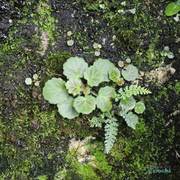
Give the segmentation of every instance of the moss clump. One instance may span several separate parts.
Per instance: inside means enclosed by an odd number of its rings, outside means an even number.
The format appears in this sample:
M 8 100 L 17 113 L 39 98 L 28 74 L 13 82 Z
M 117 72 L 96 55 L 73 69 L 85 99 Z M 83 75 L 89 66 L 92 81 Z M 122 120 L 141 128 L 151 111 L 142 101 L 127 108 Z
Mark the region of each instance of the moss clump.
M 47 0 L 42 0 L 44 1 L 40 1 L 38 5 L 37 13 L 33 15 L 35 16 L 34 21 L 34 22 L 40 29 L 41 33 L 43 32 L 47 32 L 48 36 L 48 37 L 51 42 L 54 41 L 55 35 L 56 34 L 55 31 L 56 30 L 55 23 L 55 19 L 52 15 L 52 10 L 49 4 L 49 1 Z
M 109 165 L 104 153 L 103 153 L 101 148 L 103 144 L 99 143 L 98 144 L 92 143 L 82 145 L 85 147 L 80 146 L 81 150 L 73 149 L 75 150 L 69 150 L 69 152 L 66 157 L 66 166 L 68 166 L 68 168 L 66 172 L 67 176 L 71 174 L 71 175 L 75 174 L 77 175 L 79 179 L 88 179 L 90 180 L 95 178 L 98 179 L 105 178 L 103 179 L 111 177 L 110 176 L 112 167 Z M 85 149 L 89 154 L 87 154 L 88 157 L 83 156 L 85 157 L 82 158 L 87 159 L 87 162 L 79 162 L 79 155 L 81 155 L 81 156 L 83 155 L 78 153 L 82 152 L 83 154 Z
M 48 177 L 53 176 L 56 170 L 56 166 L 59 166 L 63 160 L 58 158 L 61 153 L 61 158 L 63 157 L 62 152 L 57 148 L 60 146 L 61 142 L 60 138 L 61 130 L 56 119 L 56 112 L 53 111 L 49 112 L 44 112 L 39 109 L 38 106 L 32 106 L 30 110 L 22 109 L 19 113 L 16 118 L 11 121 L 2 120 L 1 125 L 2 130 L 1 139 L 2 143 L 1 150 L 1 159 L 4 159 L 2 166 L 1 173 L 1 177 L 12 179 L 29 179 L 35 177 L 40 174 L 45 173 Z M 57 162 L 53 166 L 53 161 Z M 65 148 L 65 141 L 64 146 Z
M 46 71 L 49 76 L 51 76 L 56 75 L 61 73 L 62 69 L 62 67 L 65 61 L 70 57 L 71 57 L 71 54 L 69 52 L 65 51 L 61 52 L 50 53 L 45 61 L 46 65 Z
M 158 67 L 165 59 L 161 54 L 163 47 L 161 46 L 166 46 L 170 43 L 174 47 L 174 43 L 178 37 L 178 30 L 177 23 L 171 18 L 166 17 L 163 13 L 164 9 L 163 3 L 159 3 L 154 0 L 150 2 L 142 2 L 141 0 L 123 1 L 113 1 L 103 0 L 105 1 L 97 0 L 94 1 L 88 0 L 85 2 L 80 1 L 87 12 L 96 14 L 106 22 L 107 22 L 107 26 L 110 26 L 112 30 L 112 34 L 116 35 L 115 44 L 119 51 L 119 57 L 128 56 L 132 57 L 133 61 L 140 66 L 144 65 L 147 68 Z M 174 49 L 178 54 L 178 47 Z M 171 29 L 167 28 L 171 26 Z
M 117 141 L 113 149 L 111 154 L 113 158 L 111 164 L 112 162 L 116 170 L 114 173 L 117 178 L 117 175 L 123 179 L 124 178 L 136 179 L 144 176 L 146 172 L 146 167 L 151 163 L 152 151 L 152 150 L 147 141 L 148 137 L 148 131 L 143 122 L 140 122 L 137 127 L 136 132 L 134 132 L 130 137 L 126 137 L 120 136 Z
M 90 180 L 95 178 L 96 179 L 100 179 L 99 176 L 97 176 L 95 172 L 93 167 L 90 165 L 85 163 L 83 164 L 79 162 L 78 161 L 76 157 L 76 152 L 71 151 L 67 154 L 66 158 L 66 162 L 70 165 L 69 166 L 68 170 L 70 170 L 68 174 L 74 175 L 72 174 L 74 174 L 80 179 L 85 179 Z M 72 175 L 71 178 L 73 177 Z
M 94 143 L 89 145 L 89 149 L 91 153 L 95 158 L 94 157 L 94 162 L 96 170 L 96 172 L 99 176 L 100 177 L 105 179 L 110 177 L 112 172 L 113 172 L 113 169 L 112 165 L 108 162 L 108 158 L 107 158 L 105 153 L 104 152 L 104 147 L 102 143 L 96 142 Z
M 95 134 L 96 132 L 92 131 L 94 130 L 90 128 L 89 129 L 88 120 L 84 118 L 83 119 L 81 118 L 77 118 L 77 119 L 72 122 L 72 121 L 67 120 L 63 120 L 63 122 L 61 124 L 62 131 L 64 136 L 75 137 L 80 138 L 84 138 L 91 135 Z M 85 128 L 82 128 L 83 127 Z
M 115 170 L 114 173 L 114 177 L 128 178 L 133 179 L 137 179 L 145 177 L 149 179 L 153 178 L 155 175 L 150 169 L 155 163 L 157 167 L 159 167 L 161 163 L 167 164 L 166 166 L 169 166 L 167 160 L 168 162 L 167 156 L 162 149 L 162 143 L 161 145 L 156 141 L 160 139 L 162 140 L 163 138 L 160 134 L 156 134 L 155 138 L 154 131 L 154 127 L 149 126 L 145 126 L 143 122 L 141 122 L 138 126 L 135 132 L 128 137 L 125 137 L 121 136 L 117 141 L 113 149 L 111 154 L 114 158 L 110 161 L 113 165 Z M 167 140 L 163 145 L 164 148 L 165 144 L 168 146 L 172 144 L 172 141 Z M 172 139 L 173 137 L 173 133 L 169 129 L 168 138 Z M 169 178 L 171 174 L 166 174 Z M 163 133 L 163 130 L 161 130 L 161 133 Z M 158 122 L 160 123 L 162 127 L 162 123 Z
M 90 49 L 88 41 L 88 37 L 87 33 L 83 31 L 84 32 L 81 31 L 79 32 L 75 32 L 73 36 L 75 40 L 75 42 L 76 42 L 78 47 L 82 50 L 84 50 L 82 51 L 86 54 L 87 53 L 91 53 L 91 49 Z

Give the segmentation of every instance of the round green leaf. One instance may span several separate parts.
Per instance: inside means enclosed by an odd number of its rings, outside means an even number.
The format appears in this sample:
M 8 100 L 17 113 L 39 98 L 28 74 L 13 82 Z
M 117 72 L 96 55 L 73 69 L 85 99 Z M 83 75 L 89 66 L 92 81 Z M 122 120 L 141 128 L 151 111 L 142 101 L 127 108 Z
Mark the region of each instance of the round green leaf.
M 106 87 L 100 88 L 99 93 L 98 91 L 97 102 L 97 107 L 103 112 L 107 112 L 111 110 L 112 109 L 112 105 L 111 98 L 114 98 L 116 94 L 115 89 L 111 87 L 107 86 Z
M 98 86 L 102 81 L 103 83 L 103 76 L 101 72 L 100 70 L 99 72 L 99 69 L 93 66 L 92 66 L 88 68 L 84 74 L 84 78 L 86 79 L 89 86 L 93 87 L 94 86 Z
M 173 2 L 172 2 L 168 4 L 165 10 L 166 17 L 167 16 L 172 16 L 176 14 L 180 11 L 180 4 Z
M 119 104 L 123 111 L 129 112 L 128 111 L 133 109 L 135 107 L 136 103 L 135 99 L 131 96 L 131 97 L 124 99 L 123 98 L 120 102 L 120 104 Z
M 109 98 L 114 98 L 116 94 L 115 89 L 114 88 L 109 86 L 107 86 L 100 88 L 100 89 L 98 93 L 98 96 L 103 96 Z
M 69 97 L 68 100 L 64 101 L 65 102 L 61 104 L 57 104 L 58 110 L 59 113 L 65 118 L 72 119 L 76 117 L 78 117 L 79 114 L 76 112 L 73 106 L 73 98 L 71 97 Z
M 137 79 L 138 77 L 139 76 L 137 67 L 135 67 L 135 66 L 130 64 L 130 66 L 129 64 L 126 68 L 125 66 L 125 69 L 122 70 L 122 75 L 125 80 L 129 81 L 133 81 Z
M 98 96 L 97 99 L 97 107 L 103 112 L 107 112 L 111 110 L 112 108 L 112 103 L 110 99 L 102 96 Z
M 140 101 L 136 103 L 135 109 L 134 109 L 137 114 L 142 114 L 145 110 L 145 106 L 143 102 Z
M 128 126 L 134 129 L 136 128 L 136 124 L 138 123 L 138 116 L 135 114 L 131 112 L 130 112 L 124 116 L 126 122 Z
M 114 64 L 112 63 L 107 59 L 102 59 L 100 58 L 94 62 L 93 66 L 97 68 L 99 72 L 100 71 L 101 72 L 103 79 L 104 82 L 108 82 L 109 80 L 109 73 L 111 69 L 115 68 Z
M 82 96 L 80 96 L 75 99 L 73 105 L 75 109 L 78 113 L 87 114 L 89 114 L 95 109 L 96 105 L 96 98 L 90 95 L 84 97 Z
M 54 104 L 58 104 L 58 103 L 60 104 L 67 100 L 69 96 L 65 86 L 65 82 L 60 78 L 52 78 L 52 79 L 47 81 L 45 84 L 45 85 L 43 89 L 43 97 L 44 95 L 45 100 L 49 101 L 49 103 Z
M 82 90 L 82 84 L 81 80 L 77 79 L 71 79 L 67 81 L 66 84 L 65 84 L 69 94 L 72 94 L 74 96 L 79 95 Z
M 120 72 L 118 68 L 116 67 L 112 68 L 109 72 L 109 79 L 116 83 L 116 81 L 117 83 L 120 78 Z
M 65 62 L 63 66 L 63 71 L 64 69 L 63 73 L 68 79 L 72 79 L 76 78 L 74 79 L 82 78 L 85 71 L 87 70 L 88 66 L 88 65 L 83 58 L 77 57 L 72 57 L 70 58 Z

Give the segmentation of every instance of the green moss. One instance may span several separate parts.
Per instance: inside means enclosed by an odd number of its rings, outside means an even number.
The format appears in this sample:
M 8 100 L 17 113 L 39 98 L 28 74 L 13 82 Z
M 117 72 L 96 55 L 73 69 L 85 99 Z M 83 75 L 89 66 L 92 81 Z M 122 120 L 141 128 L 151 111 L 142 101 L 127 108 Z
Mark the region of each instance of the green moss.
M 21 69 L 26 66 L 27 62 L 32 59 L 35 60 L 37 59 L 37 56 L 35 52 L 34 51 L 39 45 L 39 39 L 37 36 L 37 34 L 31 36 L 33 37 L 30 39 L 27 37 L 23 37 L 18 34 L 21 33 L 21 30 L 20 30 L 23 26 L 22 22 L 20 20 L 9 32 L 9 34 L 6 42 L 0 46 L 0 59 L 1 67 L 6 66 L 4 67 L 9 66 L 9 71 L 12 72 L 17 71 L 15 70 Z
M 39 176 L 35 179 L 38 180 L 48 180 L 48 177 L 45 175 L 41 175 L 43 176 Z
M 103 179 L 110 178 L 111 176 L 112 171 L 112 166 L 110 165 L 109 164 L 106 158 L 106 156 L 102 151 L 102 143 L 98 143 L 96 142 L 94 143 L 88 143 L 86 147 L 90 152 L 89 151 L 89 156 L 93 159 L 88 162 L 84 162 L 82 163 L 78 162 L 78 155 L 76 151 L 77 150 L 73 150 L 69 151 L 66 157 L 66 167 L 69 167 L 65 169 L 61 169 L 59 172 L 61 175 L 65 173 L 66 175 L 65 177 L 68 179 L 67 177 L 69 177 L 68 175 L 74 176 L 75 173 L 77 177 L 78 175 L 78 179 L 85 179 L 90 180 L 95 178 L 96 179 Z
M 109 173 L 110 175 L 111 171 L 112 167 L 109 165 L 104 153 L 101 151 L 97 151 L 93 154 L 96 158 L 96 165 L 99 170 L 104 173 L 108 175 Z
M 91 136 L 96 133 L 93 129 L 89 127 L 88 120 L 87 118 L 77 118 L 73 121 L 65 120 L 65 118 L 61 124 L 62 131 L 65 136 L 76 137 L 80 138 L 84 138 L 90 136 Z M 85 128 L 82 128 L 83 127 Z
M 16 25 L 11 28 L 8 34 L 8 37 L 6 42 L 0 46 L 0 58 L 1 58 L 0 62 L 1 66 L 6 65 L 7 59 L 12 58 L 10 66 L 13 68 L 13 71 L 17 69 L 22 69 L 26 65 L 28 61 L 32 61 L 36 63 L 40 62 L 39 59 L 40 54 L 39 53 L 39 49 L 41 49 L 43 45 L 41 44 L 42 42 L 41 36 L 42 32 L 46 32 L 48 35 L 48 41 L 50 42 L 54 41 L 55 34 L 55 20 L 53 16 L 52 15 L 52 11 L 48 1 L 44 0 L 38 4 L 36 3 L 33 4 L 30 0 L 25 3 L 25 7 L 22 10 L 23 18 L 18 21 L 17 21 Z M 33 27 L 30 31 L 28 27 L 29 25 Z M 26 33 L 30 33 L 31 38 L 30 39 L 28 34 L 27 36 Z M 29 18 L 29 14 L 31 14 L 31 18 Z M 28 28 L 27 30 L 24 30 L 24 28 Z M 12 71 L 12 69 L 9 70 Z M 37 8 L 35 7 L 38 6 Z M 40 35 L 39 33 L 40 30 Z
M 116 167 L 116 171 L 114 173 L 114 177 L 117 177 L 117 173 L 122 179 L 129 177 L 130 179 L 134 179 L 146 176 L 147 178 L 151 178 L 152 174 L 147 174 L 149 167 L 150 166 L 155 163 L 164 163 L 168 161 L 168 158 L 164 148 L 169 147 L 173 144 L 174 134 L 174 128 L 166 130 L 163 128 L 164 120 L 161 115 L 156 115 L 152 118 L 157 120 L 155 122 L 153 121 L 154 124 L 151 123 L 147 125 L 144 124 L 144 120 L 139 123 L 136 130 L 132 134 L 127 137 L 120 136 L 114 146 L 112 150 L 111 154 L 113 158 L 111 163 Z M 158 128 L 159 133 L 155 132 Z M 160 114 L 157 111 L 156 114 Z M 161 142 L 162 140 L 163 138 L 163 142 Z
M 83 31 L 79 32 L 75 32 L 73 35 L 75 41 L 80 49 L 82 49 L 84 53 L 87 53 L 91 51 L 91 50 L 88 45 L 88 40 L 87 33 Z
M 13 179 L 21 179 L 25 177 L 25 179 L 29 179 L 31 177 L 37 176 L 37 173 L 42 173 L 41 169 L 44 167 L 45 173 L 49 176 L 53 176 L 55 169 L 50 165 L 52 161 L 58 157 L 59 152 L 54 150 L 59 146 L 60 141 L 59 139 L 61 132 L 60 128 L 56 119 L 56 112 L 53 111 L 49 112 L 48 111 L 44 112 L 39 109 L 38 106 L 33 106 L 28 110 L 22 109 L 14 120 L 11 122 L 2 121 L 2 127 L 3 129 L 1 137 L 1 141 L 3 142 L 3 146 L 1 148 L 1 156 L 4 160 L 4 164 L 1 166 L 5 167 L 1 173 L 2 173 L 4 177 L 8 177 Z M 48 172 L 45 167 L 48 164 L 50 170 Z M 42 154 L 48 154 L 47 158 Z M 56 164 L 58 166 L 58 159 Z M 33 169 L 35 170 L 33 173 Z
M 34 20 L 34 23 L 40 28 L 41 32 L 42 34 L 42 32 L 46 32 L 48 33 L 48 37 L 51 42 L 54 41 L 55 35 L 56 34 L 55 31 L 56 30 L 55 25 L 55 19 L 52 15 L 52 10 L 49 4 L 49 1 L 47 0 L 42 0 L 44 1 L 40 1 L 38 5 L 37 13 L 33 15 L 35 16 Z
M 178 37 L 177 24 L 172 18 L 168 18 L 164 16 L 159 13 L 161 10 L 164 11 L 163 3 L 158 3 L 154 0 L 148 3 L 137 0 L 128 1 L 123 5 L 122 1 L 118 1 L 114 0 L 113 1 L 103 0 L 105 1 L 97 0 L 94 1 L 88 0 L 85 2 L 80 1 L 83 5 L 84 9 L 88 12 L 98 14 L 98 17 L 102 18 L 111 28 L 113 35 L 116 35 L 115 45 L 119 48 L 119 56 L 131 56 L 134 63 L 140 66 L 146 66 L 146 68 L 158 67 L 164 60 L 166 58 L 161 55 L 163 49 L 162 45 L 167 43 L 166 40 L 162 40 L 162 34 L 167 36 L 165 39 L 172 39 L 172 37 Z M 134 10 L 134 13 L 130 13 L 130 10 Z M 171 26 L 171 30 L 165 27 Z M 159 18 L 154 14 L 159 14 Z
M 90 165 L 85 163 L 83 164 L 78 162 L 76 158 L 76 153 L 71 151 L 71 152 L 68 153 L 66 157 L 66 159 L 69 165 L 70 165 L 70 169 L 71 167 L 73 172 L 79 176 L 79 179 L 82 179 L 93 180 L 94 178 L 98 180 L 99 178 L 100 180 L 99 176 L 97 176 L 95 172 L 93 167 Z
M 91 166 L 87 165 L 75 164 L 76 168 L 77 168 L 76 171 L 82 178 L 82 179 L 93 180 L 94 178 L 98 180 L 100 179 L 96 174 Z
M 63 168 L 59 170 L 58 171 L 55 175 L 54 178 L 54 180 L 58 180 L 63 179 L 71 180 L 70 174 L 66 168 Z
M 13 36 L 12 38 L 10 33 L 8 40 L 9 38 L 10 41 L 4 44 L 1 48 L 1 53 L 6 53 L 11 52 L 15 51 L 14 52 L 18 50 L 19 50 L 20 44 L 21 44 L 23 40 L 21 38 L 13 39 Z M 13 40 L 13 44 L 12 42 Z M 11 45 L 10 43 L 11 41 Z
M 98 172 L 100 175 L 100 177 L 107 178 L 109 175 L 110 177 L 110 175 L 112 171 L 112 167 L 109 163 L 104 152 L 103 151 L 102 143 L 98 143 L 97 142 L 96 147 L 90 146 L 90 150 L 92 151 L 92 155 L 95 156 L 95 162 L 96 168 L 97 168 L 99 172 Z
M 175 90 L 177 94 L 180 94 L 180 82 L 176 82 L 175 86 Z
M 61 73 L 59 72 L 62 72 L 62 68 L 65 61 L 70 57 L 71 57 L 71 54 L 70 53 L 66 51 L 64 51 L 60 52 L 50 53 L 45 61 L 46 65 L 46 72 L 49 76 L 53 76 Z

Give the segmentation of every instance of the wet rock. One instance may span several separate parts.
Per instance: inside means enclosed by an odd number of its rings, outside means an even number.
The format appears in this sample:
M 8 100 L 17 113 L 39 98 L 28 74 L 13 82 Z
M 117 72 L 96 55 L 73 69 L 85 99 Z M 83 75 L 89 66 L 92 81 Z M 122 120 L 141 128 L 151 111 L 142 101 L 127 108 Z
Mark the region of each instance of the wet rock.
M 25 1 L 21 0 L 19 0 L 13 3 L 11 3 L 7 1 L 0 0 L 0 40 L 3 40 L 7 38 L 7 36 L 9 29 L 13 24 L 13 20 L 11 19 L 17 19 L 21 17 L 21 10 L 25 3 Z
M 170 64 L 164 67 L 160 67 L 156 69 L 152 70 L 149 72 L 145 72 L 145 76 L 144 74 L 146 80 L 148 81 L 152 81 L 157 83 L 159 84 L 163 84 L 169 80 L 173 75 L 176 71 L 172 66 L 172 64 Z

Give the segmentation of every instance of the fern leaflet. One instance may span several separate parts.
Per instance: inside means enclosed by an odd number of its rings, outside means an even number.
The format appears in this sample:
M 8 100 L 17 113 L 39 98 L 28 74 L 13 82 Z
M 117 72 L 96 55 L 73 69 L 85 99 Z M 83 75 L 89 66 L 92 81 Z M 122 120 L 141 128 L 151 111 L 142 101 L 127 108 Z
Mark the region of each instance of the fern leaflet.
M 98 117 L 94 116 L 90 121 L 89 119 L 90 125 L 90 127 L 96 127 L 101 128 L 102 126 L 103 121 L 104 123 L 104 119 L 102 117 Z
M 120 99 L 124 99 L 129 98 L 134 95 L 135 96 L 139 95 L 143 95 L 150 94 L 151 92 L 151 91 L 144 87 L 143 87 L 136 85 L 132 85 L 128 87 L 127 85 L 124 89 L 124 91 L 121 91 L 120 94 Z
M 106 120 L 105 131 L 105 153 L 109 153 L 111 149 L 113 146 L 114 142 L 115 142 L 118 131 L 118 126 L 117 119 L 113 118 L 109 119 Z

